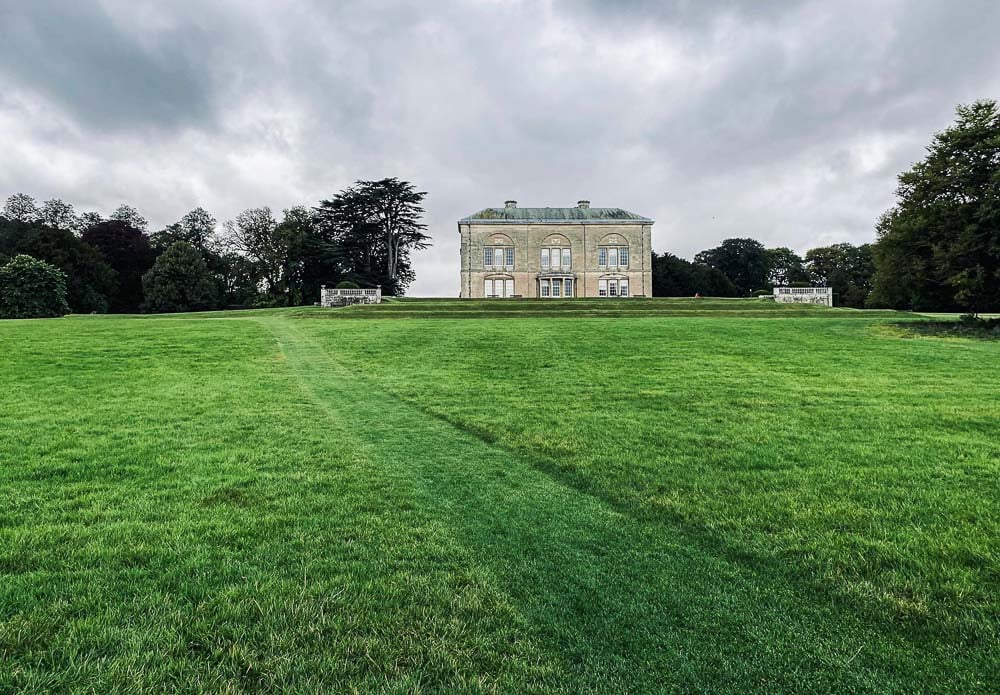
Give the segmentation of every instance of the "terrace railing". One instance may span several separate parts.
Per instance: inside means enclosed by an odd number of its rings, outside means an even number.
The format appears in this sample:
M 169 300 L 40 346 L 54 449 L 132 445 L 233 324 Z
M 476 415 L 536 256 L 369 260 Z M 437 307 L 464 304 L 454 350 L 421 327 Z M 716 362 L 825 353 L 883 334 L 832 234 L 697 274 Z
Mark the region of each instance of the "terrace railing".
M 321 305 L 325 307 L 333 307 L 357 304 L 380 304 L 382 297 L 381 286 L 374 288 L 327 288 L 324 284 L 321 288 Z

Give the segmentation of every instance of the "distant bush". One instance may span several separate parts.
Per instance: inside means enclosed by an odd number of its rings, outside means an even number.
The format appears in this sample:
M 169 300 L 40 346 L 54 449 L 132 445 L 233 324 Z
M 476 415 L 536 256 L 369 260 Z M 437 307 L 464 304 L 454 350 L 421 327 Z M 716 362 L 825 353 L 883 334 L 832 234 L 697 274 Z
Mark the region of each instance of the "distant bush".
M 62 316 L 70 312 L 66 299 L 66 275 L 55 266 L 27 255 L 20 254 L 16 256 L 0 269 L 0 318 L 48 318 Z
M 360 289 L 359 285 L 351 281 L 342 281 L 336 284 L 335 289 Z

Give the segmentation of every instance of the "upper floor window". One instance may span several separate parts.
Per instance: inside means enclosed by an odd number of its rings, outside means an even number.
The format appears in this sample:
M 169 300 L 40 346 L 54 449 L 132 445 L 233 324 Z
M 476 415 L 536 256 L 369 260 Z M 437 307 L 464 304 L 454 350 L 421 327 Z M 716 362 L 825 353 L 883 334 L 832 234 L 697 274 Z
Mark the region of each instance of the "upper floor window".
M 627 246 L 600 246 L 598 249 L 598 263 L 599 267 L 615 268 L 626 267 L 629 265 L 629 251 Z
M 510 246 L 484 246 L 484 266 L 492 268 L 513 268 L 514 264 L 514 247 Z
M 571 249 L 560 247 L 543 247 L 541 250 L 541 265 L 543 269 L 561 269 L 568 270 L 571 266 Z

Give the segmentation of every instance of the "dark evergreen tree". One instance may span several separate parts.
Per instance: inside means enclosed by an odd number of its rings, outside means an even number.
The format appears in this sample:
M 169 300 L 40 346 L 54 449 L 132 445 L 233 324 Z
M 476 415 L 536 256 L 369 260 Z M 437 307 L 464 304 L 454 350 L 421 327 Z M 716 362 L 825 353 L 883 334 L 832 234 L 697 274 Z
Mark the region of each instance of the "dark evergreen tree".
M 118 276 L 117 288 L 110 298 L 108 311 L 117 312 L 134 312 L 139 310 L 143 302 L 142 276 L 152 267 L 155 257 L 148 236 L 139 229 L 119 220 L 109 220 L 89 227 L 82 232 L 81 239 L 97 250 Z
M 414 277 L 410 262 L 411 251 L 426 249 L 430 244 L 430 238 L 424 233 L 426 226 L 420 221 L 423 213 L 422 202 L 427 193 L 417 191 L 411 183 L 392 178 L 375 181 L 360 181 L 335 195 L 332 199 L 323 201 L 317 209 L 317 221 L 326 236 L 335 246 L 341 276 L 367 286 L 381 285 L 385 294 L 402 295 Z

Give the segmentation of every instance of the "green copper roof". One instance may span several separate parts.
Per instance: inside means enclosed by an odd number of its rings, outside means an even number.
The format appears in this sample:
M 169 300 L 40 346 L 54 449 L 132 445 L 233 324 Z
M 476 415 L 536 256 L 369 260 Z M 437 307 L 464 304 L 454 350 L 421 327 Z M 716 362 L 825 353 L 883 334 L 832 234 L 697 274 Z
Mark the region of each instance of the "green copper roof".
M 575 207 L 513 207 L 487 208 L 464 218 L 459 222 L 509 222 L 514 223 L 537 222 L 598 222 L 609 223 L 634 222 L 653 223 L 650 219 L 619 208 Z

